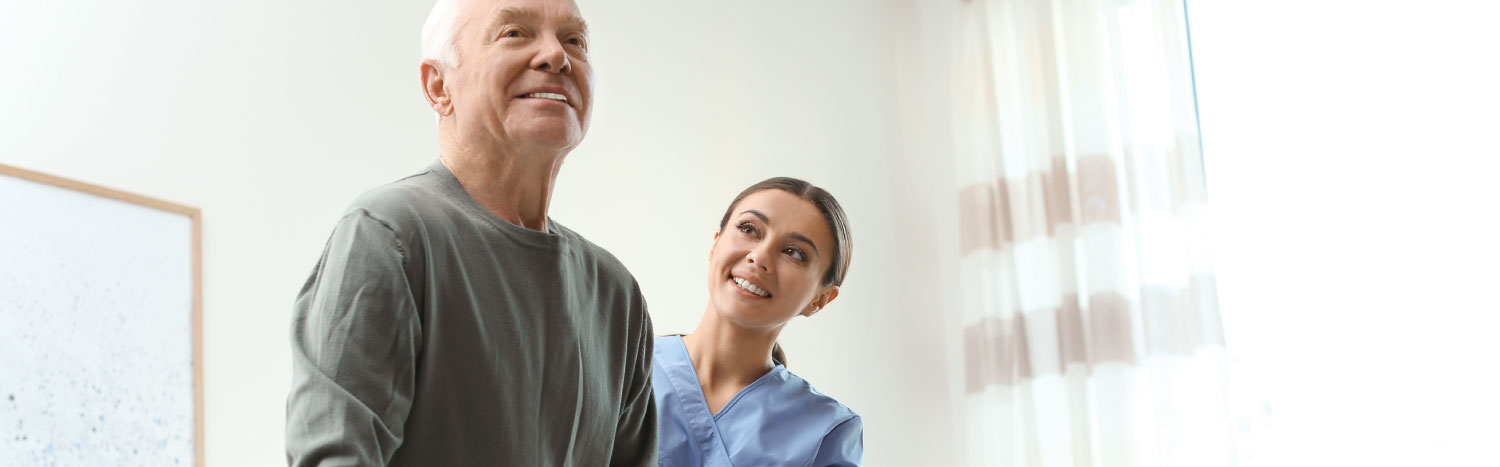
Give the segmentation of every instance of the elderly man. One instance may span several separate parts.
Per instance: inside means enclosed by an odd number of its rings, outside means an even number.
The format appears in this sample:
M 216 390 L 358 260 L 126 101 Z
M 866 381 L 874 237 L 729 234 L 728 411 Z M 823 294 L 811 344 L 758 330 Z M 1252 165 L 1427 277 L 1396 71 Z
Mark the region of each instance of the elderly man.
M 440 159 L 422 172 L 367 192 L 356 200 L 335 227 L 321 259 L 296 300 L 292 329 L 294 383 L 287 404 L 286 449 L 292 465 L 529 466 L 655 465 L 657 425 L 651 385 L 652 332 L 644 301 L 634 278 L 612 255 L 546 216 L 559 166 L 587 132 L 592 89 L 587 29 L 572 0 L 439 0 L 424 28 L 421 81 L 427 101 L 439 117 Z

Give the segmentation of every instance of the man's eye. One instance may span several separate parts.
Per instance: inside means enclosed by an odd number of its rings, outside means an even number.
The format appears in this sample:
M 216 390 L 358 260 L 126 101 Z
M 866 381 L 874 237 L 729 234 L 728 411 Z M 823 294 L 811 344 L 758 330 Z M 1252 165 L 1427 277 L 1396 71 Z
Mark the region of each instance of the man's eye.
M 577 49 L 576 53 L 581 55 L 588 54 L 589 48 L 587 39 L 582 36 L 575 35 L 570 37 L 565 41 L 567 45 Z
M 517 37 L 521 37 L 521 32 L 517 29 L 510 29 L 502 32 L 501 37 L 512 38 Z

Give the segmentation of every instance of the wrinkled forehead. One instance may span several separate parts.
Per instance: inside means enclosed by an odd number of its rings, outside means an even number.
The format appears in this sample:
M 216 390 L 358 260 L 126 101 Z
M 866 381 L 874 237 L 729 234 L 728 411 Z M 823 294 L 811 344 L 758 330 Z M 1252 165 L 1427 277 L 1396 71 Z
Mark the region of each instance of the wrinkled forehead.
M 464 22 L 471 25 L 490 26 L 501 23 L 518 22 L 526 22 L 536 24 L 552 23 L 562 28 L 587 33 L 587 25 L 576 3 L 571 0 L 466 0 L 463 9 Z

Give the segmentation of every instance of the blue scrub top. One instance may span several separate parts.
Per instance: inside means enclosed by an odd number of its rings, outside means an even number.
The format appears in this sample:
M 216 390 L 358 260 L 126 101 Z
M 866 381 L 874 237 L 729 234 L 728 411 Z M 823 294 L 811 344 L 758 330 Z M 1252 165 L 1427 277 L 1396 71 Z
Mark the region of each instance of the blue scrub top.
M 779 365 L 740 391 L 716 414 L 711 414 L 691 360 L 680 335 L 655 338 L 652 378 L 659 421 L 659 465 L 665 467 L 858 466 L 862 457 L 862 421 L 858 415 L 832 398 L 817 391 L 806 381 Z

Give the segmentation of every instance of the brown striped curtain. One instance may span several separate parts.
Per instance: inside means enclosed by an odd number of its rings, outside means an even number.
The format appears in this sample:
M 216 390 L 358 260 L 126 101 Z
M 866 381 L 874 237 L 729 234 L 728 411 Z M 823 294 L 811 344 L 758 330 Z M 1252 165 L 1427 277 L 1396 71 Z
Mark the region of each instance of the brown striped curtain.
M 1028 466 L 1211 466 L 1233 464 L 1233 449 L 1226 407 L 1226 360 L 1213 275 L 1207 255 L 1205 190 L 1182 0 L 967 0 L 960 7 L 954 88 L 960 189 L 963 338 L 967 459 L 973 465 Z

